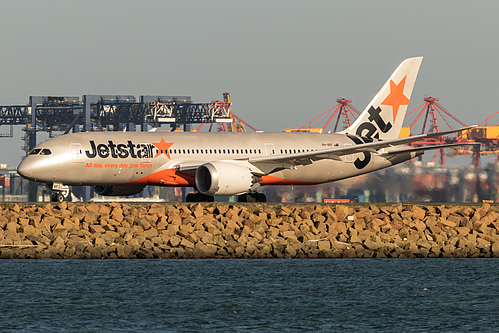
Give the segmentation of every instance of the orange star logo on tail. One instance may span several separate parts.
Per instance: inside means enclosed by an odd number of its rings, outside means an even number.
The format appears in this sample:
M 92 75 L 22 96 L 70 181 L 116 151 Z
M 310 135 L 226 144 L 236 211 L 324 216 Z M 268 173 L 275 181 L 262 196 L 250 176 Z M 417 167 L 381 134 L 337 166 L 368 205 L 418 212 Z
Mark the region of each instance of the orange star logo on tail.
M 400 105 L 408 105 L 409 99 L 403 94 L 406 80 L 407 76 L 406 76 L 398 83 L 400 84 L 395 84 L 394 81 L 390 80 L 390 93 L 383 101 L 380 105 L 388 105 L 392 106 L 393 112 L 393 122 L 395 122 Z
M 169 160 L 170 159 L 171 159 L 169 151 L 169 148 L 174 144 L 172 143 L 166 143 L 164 139 L 162 137 L 159 143 L 152 143 L 158 150 L 158 151 L 154 157 L 155 158 L 163 154 L 167 156 Z

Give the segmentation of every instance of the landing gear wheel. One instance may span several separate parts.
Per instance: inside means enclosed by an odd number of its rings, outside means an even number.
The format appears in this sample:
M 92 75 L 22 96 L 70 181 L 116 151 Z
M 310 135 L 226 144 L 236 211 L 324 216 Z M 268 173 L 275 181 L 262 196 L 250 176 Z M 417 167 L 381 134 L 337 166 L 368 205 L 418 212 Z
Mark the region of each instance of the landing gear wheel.
M 257 202 L 266 202 L 266 198 L 265 194 L 261 193 L 257 193 Z
M 194 193 L 190 193 L 188 194 L 187 195 L 185 200 L 187 201 L 185 202 L 195 202 L 195 195 Z
M 213 196 L 209 196 L 201 193 L 189 193 L 186 197 L 186 202 L 214 202 L 214 198 Z
M 248 194 L 243 194 L 238 196 L 238 202 L 253 202 L 251 203 L 260 202 L 266 202 L 266 196 L 262 193 L 246 193 Z
M 60 192 L 52 194 L 51 199 L 52 202 L 60 202 L 58 203 L 64 202 L 65 198 L 64 194 Z

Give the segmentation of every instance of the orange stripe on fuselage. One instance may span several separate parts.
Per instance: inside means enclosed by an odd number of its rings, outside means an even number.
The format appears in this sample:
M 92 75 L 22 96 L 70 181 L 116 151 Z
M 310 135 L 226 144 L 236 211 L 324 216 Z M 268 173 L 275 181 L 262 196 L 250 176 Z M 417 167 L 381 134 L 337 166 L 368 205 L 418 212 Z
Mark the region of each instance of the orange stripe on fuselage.
M 259 184 L 264 185 L 314 185 L 323 183 L 321 182 L 312 182 L 295 180 L 285 179 L 273 176 L 268 175 L 266 176 L 259 177 L 263 180 L 259 182 Z
M 195 176 L 190 174 L 185 173 L 172 169 L 165 169 L 128 183 L 122 185 L 145 185 L 168 186 L 195 186 Z

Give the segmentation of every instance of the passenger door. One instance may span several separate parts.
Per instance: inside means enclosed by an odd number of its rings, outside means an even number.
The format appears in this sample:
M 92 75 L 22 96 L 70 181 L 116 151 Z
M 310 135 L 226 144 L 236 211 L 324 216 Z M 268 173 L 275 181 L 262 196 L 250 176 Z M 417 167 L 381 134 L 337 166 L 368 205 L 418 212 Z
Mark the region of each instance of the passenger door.
M 265 143 L 265 146 L 266 156 L 271 156 L 276 155 L 275 151 L 275 147 L 273 143 Z
M 74 163 L 83 163 L 83 152 L 82 147 L 80 143 L 71 143 L 70 145 L 72 153 L 72 159 Z

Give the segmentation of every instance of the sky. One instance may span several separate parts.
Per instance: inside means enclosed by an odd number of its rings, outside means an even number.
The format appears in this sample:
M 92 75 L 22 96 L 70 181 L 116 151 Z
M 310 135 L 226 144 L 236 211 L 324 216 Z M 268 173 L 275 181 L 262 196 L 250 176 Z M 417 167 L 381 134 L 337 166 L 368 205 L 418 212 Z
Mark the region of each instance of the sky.
M 222 99 L 223 92 L 230 91 L 234 113 L 256 128 L 269 132 L 300 126 L 334 106 L 338 97 L 352 98 L 352 105 L 362 111 L 400 62 L 409 57 L 424 56 L 408 110 L 412 110 L 421 105 L 425 95 L 438 97 L 442 106 L 465 124 L 477 124 L 497 112 L 497 93 L 499 73 L 498 1 L 463 1 L 455 0 L 425 1 L 360 0 L 352 1 L 132 1 L 126 0 L 32 1 L 3 1 L 0 13 L 0 105 L 27 104 L 30 95 L 79 96 L 86 94 L 119 95 L 189 95 L 196 102 L 209 102 L 213 99 Z M 21 131 L 18 127 L 13 138 L 0 138 L 0 162 L 15 167 L 23 157 Z M 489 121 L 489 125 L 499 125 L 498 117 Z M 8 126 L 0 126 L 0 133 L 8 133 Z

